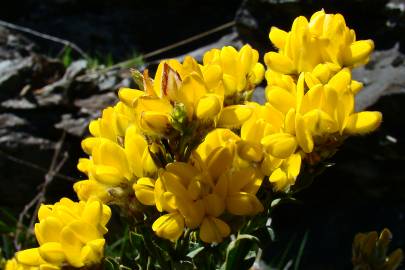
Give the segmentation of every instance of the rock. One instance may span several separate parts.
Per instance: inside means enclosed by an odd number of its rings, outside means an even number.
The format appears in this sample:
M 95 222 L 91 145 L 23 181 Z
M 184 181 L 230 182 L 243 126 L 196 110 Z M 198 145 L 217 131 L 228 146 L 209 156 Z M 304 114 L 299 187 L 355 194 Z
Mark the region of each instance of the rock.
M 6 60 L 10 60 L 18 58 L 23 58 L 29 55 L 36 50 L 36 45 L 30 40 L 22 35 L 12 32 L 5 28 L 0 26 L 0 61 Z
M 364 89 L 356 96 L 356 110 L 363 110 L 375 104 L 381 97 L 396 94 L 405 94 L 405 72 L 404 55 L 398 51 L 399 46 L 396 46 L 390 50 L 374 52 L 369 63 L 364 67 L 357 68 L 353 70 L 353 78 L 362 82 L 365 84 Z
M 99 68 L 87 69 L 87 61 L 83 60 L 75 61 L 66 70 L 60 60 L 50 58 L 31 52 L 26 56 L 22 57 L 17 53 L 8 52 L 10 58 L 0 62 L 0 168 L 3 172 L 4 179 L 0 182 L 0 205 L 12 208 L 18 211 L 30 200 L 35 196 L 37 186 L 42 183 L 51 163 L 57 143 L 65 131 L 67 135 L 63 144 L 62 153 L 67 152 L 69 156 L 60 173 L 69 177 L 56 177 L 50 186 L 47 195 L 48 201 L 54 201 L 63 196 L 74 197 L 71 182 L 66 180 L 70 177 L 81 177 L 76 168 L 77 159 L 84 154 L 80 147 L 80 140 L 86 136 L 88 123 L 93 119 L 98 117 L 102 109 L 115 103 L 117 99 L 115 92 L 119 87 L 131 85 L 130 73 L 119 69 Z M 6 49 L 0 39 L 0 53 Z

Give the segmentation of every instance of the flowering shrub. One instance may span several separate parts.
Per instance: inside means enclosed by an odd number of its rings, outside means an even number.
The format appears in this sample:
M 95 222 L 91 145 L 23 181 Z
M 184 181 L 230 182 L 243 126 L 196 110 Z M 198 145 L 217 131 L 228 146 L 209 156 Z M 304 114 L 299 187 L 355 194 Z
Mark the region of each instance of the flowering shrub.
M 78 268 L 93 266 L 102 263 L 105 241 L 103 237 L 111 212 L 107 205 L 114 205 L 127 220 L 134 249 L 133 261 L 139 269 L 191 269 L 234 268 L 239 260 L 248 268 L 253 261 L 234 255 L 256 252 L 261 244 L 255 233 L 266 227 L 271 209 L 281 198 L 291 196 L 321 169 L 348 136 L 367 134 L 378 128 L 382 119 L 381 113 L 368 111 L 355 112 L 355 97 L 362 87 L 362 83 L 351 79 L 351 69 L 366 63 L 374 46 L 371 40 L 356 40 L 355 32 L 347 27 L 342 15 L 318 11 L 308 20 L 304 17 L 296 18 L 289 33 L 272 26 L 269 37 L 278 52 L 269 52 L 263 57 L 268 70 L 259 62 L 259 53 L 247 44 L 239 50 L 229 46 L 205 52 L 202 64 L 187 56 L 182 63 L 173 59 L 161 61 L 152 80 L 148 70 L 132 72 L 139 89 L 121 88 L 118 93 L 120 101 L 114 106 L 104 109 L 100 118 L 91 122 L 89 128 L 91 136 L 82 140 L 82 148 L 89 157 L 80 159 L 77 168 L 88 177 L 74 184 L 74 189 L 80 201 L 76 203 L 65 198 L 54 205 L 43 205 L 39 210 L 35 233 L 40 247 L 19 252 L 7 264 L 6 269 L 59 269 L 68 266 Z M 264 105 L 251 101 L 252 93 L 265 77 L 267 82 Z

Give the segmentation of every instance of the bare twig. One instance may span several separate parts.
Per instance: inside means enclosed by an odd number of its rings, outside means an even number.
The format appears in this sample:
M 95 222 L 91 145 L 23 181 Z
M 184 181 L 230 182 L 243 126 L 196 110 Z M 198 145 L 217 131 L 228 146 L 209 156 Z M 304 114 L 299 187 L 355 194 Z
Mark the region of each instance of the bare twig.
M 18 31 L 33 35 L 37 37 L 55 42 L 71 48 L 77 52 L 84 58 L 88 59 L 89 58 L 87 54 L 79 47 L 74 43 L 70 41 L 43 33 L 37 31 L 29 28 L 21 26 L 1 20 L 0 21 L 0 26 L 1 26 Z
M 44 182 L 38 186 L 39 190 L 38 194 L 26 205 L 21 213 L 20 213 L 17 224 L 14 242 L 14 245 L 17 251 L 21 249 L 21 243 L 18 242 L 23 226 L 23 222 L 29 210 L 35 205 L 35 208 L 31 216 L 29 225 L 27 229 L 28 233 L 32 232 L 33 228 L 39 208 L 44 201 L 45 200 L 46 190 L 48 186 L 53 180 L 58 171 L 62 168 L 68 157 L 68 153 L 64 151 L 62 159 L 58 161 L 62 148 L 65 138 L 66 133 L 64 131 L 61 137 L 57 144 L 56 144 L 54 153 L 49 169 L 44 178 Z
M 229 22 L 201 33 L 198 34 L 177 42 L 175 43 L 164 47 L 153 51 L 142 55 L 142 59 L 147 59 L 158 55 L 171 50 L 187 44 L 212 34 L 232 27 L 236 24 L 234 20 Z M 108 70 L 120 67 L 125 67 L 132 63 L 134 59 L 130 59 L 116 64 L 105 69 L 106 70 Z
M 0 151 L 0 155 L 2 155 L 7 159 L 18 164 L 28 167 L 32 169 L 40 171 L 46 173 L 50 170 L 45 168 L 44 168 L 34 163 L 21 159 L 4 152 L 1 149 Z M 64 180 L 72 182 L 76 182 L 77 179 L 74 178 L 60 173 L 56 173 L 55 176 L 55 178 L 59 178 Z

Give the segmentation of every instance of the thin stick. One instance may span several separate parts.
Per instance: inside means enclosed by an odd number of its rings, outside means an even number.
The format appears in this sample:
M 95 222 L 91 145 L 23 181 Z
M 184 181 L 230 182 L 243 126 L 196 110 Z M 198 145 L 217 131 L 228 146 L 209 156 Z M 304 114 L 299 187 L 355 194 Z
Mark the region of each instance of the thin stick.
M 70 47 L 80 54 L 82 57 L 88 59 L 88 55 L 79 47 L 74 43 L 70 41 L 53 36 L 43 33 L 37 31 L 26 27 L 21 26 L 1 20 L 0 21 L 0 26 L 1 26 L 18 31 L 33 35 L 37 37 L 59 43 L 65 46 Z
M 49 170 L 38 165 L 34 163 L 21 159 L 4 152 L 1 150 L 0 149 L 0 154 L 4 156 L 7 159 L 18 164 L 28 167 L 32 169 L 37 170 L 42 172 L 47 173 Z M 55 176 L 55 177 L 68 181 L 72 182 L 76 182 L 78 180 L 74 178 L 60 173 L 56 173 Z
M 58 163 L 58 158 L 62 149 L 63 144 L 66 134 L 67 133 L 63 132 L 61 138 L 56 144 L 54 153 L 49 169 L 44 178 L 44 182 L 38 186 L 40 190 L 36 196 L 26 205 L 23 210 L 20 214 L 18 219 L 14 241 L 14 246 L 17 251 L 21 249 L 21 245 L 18 240 L 22 230 L 23 226 L 23 222 L 25 217 L 30 209 L 35 205 L 35 208 L 30 221 L 27 231 L 31 232 L 33 228 L 39 208 L 45 199 L 46 190 L 48 186 L 53 180 L 56 174 L 62 167 L 66 161 L 68 157 L 67 152 L 63 153 L 63 157 Z
M 207 36 L 220 31 L 234 26 L 235 25 L 235 21 L 234 20 L 229 22 L 209 30 L 193 36 L 175 43 L 162 48 L 145 54 L 143 56 L 144 59 L 150 58 L 157 55 L 189 43 Z
M 214 28 L 198 34 L 185 39 L 175 43 L 156 50 L 142 55 L 142 59 L 147 59 L 158 55 L 184 45 L 192 42 L 220 31 L 234 26 L 235 25 L 235 21 L 234 20 Z M 110 67 L 106 68 L 107 70 L 125 66 L 132 63 L 134 59 L 130 59 L 116 64 Z

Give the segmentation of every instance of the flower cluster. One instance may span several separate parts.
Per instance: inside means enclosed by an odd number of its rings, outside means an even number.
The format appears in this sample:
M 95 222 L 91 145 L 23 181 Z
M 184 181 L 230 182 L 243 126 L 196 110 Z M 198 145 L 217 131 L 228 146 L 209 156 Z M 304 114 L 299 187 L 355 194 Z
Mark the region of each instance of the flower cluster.
M 258 61 L 258 52 L 247 45 L 238 51 L 232 47 L 211 50 L 204 55 L 202 64 L 187 56 L 182 64 L 176 60 L 165 60 L 159 64 L 154 79 L 150 79 L 148 70 L 136 74 L 140 89 L 121 89 L 119 93 L 120 101 L 115 107 L 104 110 L 102 117 L 90 124 L 90 132 L 94 136 L 83 140 L 83 148 L 91 157 L 79 161 L 79 169 L 87 174 L 89 179 L 75 184 L 75 189 L 82 201 L 96 196 L 103 201 L 120 205 L 132 203 L 132 211 L 143 211 L 138 202 L 144 205 L 153 207 L 164 214 L 154 218 L 152 228 L 158 236 L 175 241 L 188 229 L 199 229 L 199 238 L 206 243 L 219 242 L 231 233 L 231 228 L 222 217 L 231 215 L 242 216 L 251 216 L 263 211 L 264 207 L 256 195 L 265 176 L 269 178 L 274 190 L 287 192 L 299 176 L 303 162 L 313 165 L 332 155 L 347 136 L 366 133 L 376 129 L 381 121 L 380 112 L 355 112 L 355 95 L 363 85 L 351 79 L 351 68 L 366 62 L 373 47 L 372 41 L 355 41 L 355 32 L 347 27 L 341 15 L 326 14 L 322 11 L 314 14 L 309 23 L 303 16 L 296 19 L 289 33 L 273 27 L 269 38 L 280 51 L 267 53 L 265 57 L 267 86 L 266 91 L 266 103 L 262 105 L 249 101 L 255 86 L 263 80 L 264 68 Z M 132 185 L 135 195 L 129 190 Z
M 100 118 L 91 122 L 89 126 L 91 136 L 82 140 L 82 148 L 89 157 L 80 159 L 77 168 L 88 177 L 73 184 L 80 202 L 76 203 L 66 198 L 52 206 L 43 205 L 38 213 L 39 220 L 34 229 L 40 247 L 19 252 L 7 264 L 7 270 L 22 269 L 59 269 L 66 265 L 79 268 L 99 263 L 103 255 L 105 226 L 111 216 L 110 209 L 104 204 L 117 205 L 125 216 L 154 232 L 157 236 L 175 242 L 183 236 L 207 243 L 220 243 L 232 233 L 237 232 L 248 218 L 262 213 L 266 214 L 275 193 L 280 192 L 288 193 L 306 167 L 314 166 L 333 155 L 339 146 L 348 136 L 365 134 L 378 128 L 382 118 L 379 112 L 355 112 L 355 95 L 362 89 L 362 83 L 352 80 L 351 69 L 366 63 L 373 48 L 373 41 L 356 41 L 354 31 L 348 28 L 342 16 L 318 11 L 309 20 L 298 16 L 289 32 L 272 27 L 269 37 L 279 52 L 268 52 L 264 58 L 267 70 L 259 62 L 259 53 L 246 44 L 239 51 L 229 46 L 208 51 L 204 56 L 202 65 L 189 55 L 182 63 L 173 59 L 161 61 L 152 79 L 147 69 L 143 73 L 133 70 L 133 77 L 139 89 L 122 88 L 118 91 L 120 101 L 114 106 L 104 109 Z M 253 91 L 266 78 L 265 105 L 250 101 Z
M 6 270 L 42 269 L 49 270 L 56 270 L 68 265 L 77 268 L 88 266 L 99 263 L 103 257 L 105 241 L 103 235 L 109 230 L 105 227 L 111 216 L 111 211 L 109 207 L 96 200 L 74 202 L 67 198 L 63 198 L 53 205 L 42 205 L 39 210 L 38 215 L 39 222 L 35 224 L 35 232 L 36 238 L 39 244 L 39 248 L 33 248 L 17 252 L 14 259 L 8 261 L 6 265 Z

